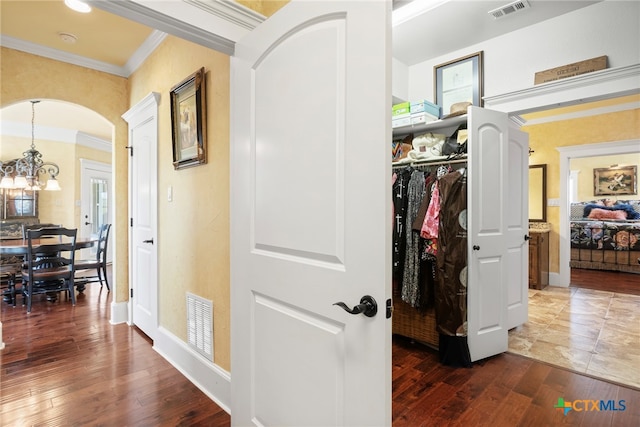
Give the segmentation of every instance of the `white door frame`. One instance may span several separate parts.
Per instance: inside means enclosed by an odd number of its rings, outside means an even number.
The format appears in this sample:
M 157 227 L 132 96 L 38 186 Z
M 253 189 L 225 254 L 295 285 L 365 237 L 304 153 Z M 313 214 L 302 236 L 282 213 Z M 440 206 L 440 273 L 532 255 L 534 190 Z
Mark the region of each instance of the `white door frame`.
M 639 153 L 640 140 L 635 140 L 631 140 L 607 142 L 583 145 L 559 147 L 557 149 L 560 154 L 560 220 L 558 233 L 559 235 L 559 273 L 554 277 L 555 273 L 551 273 L 550 283 L 556 286 L 568 287 L 570 284 L 570 274 L 571 270 L 570 265 L 570 241 L 569 218 L 570 204 L 569 197 L 570 159 L 575 158 Z
M 81 188 L 80 192 L 81 196 L 80 222 L 77 226 L 82 230 L 81 237 L 89 237 L 86 232 L 87 228 L 84 223 L 86 214 L 90 211 L 88 205 L 91 201 L 87 199 L 90 195 L 90 184 L 89 180 L 91 176 L 91 171 L 97 171 L 109 175 L 108 196 L 108 206 L 107 223 L 113 223 L 113 214 L 114 210 L 113 201 L 113 181 L 112 168 L 111 164 L 80 158 L 80 164 Z M 109 263 L 113 259 L 112 254 L 112 245 L 108 250 L 107 258 Z
M 131 149 L 133 130 L 137 127 L 143 125 L 149 121 L 153 121 L 158 124 L 158 108 L 160 97 L 160 93 L 152 92 L 135 105 L 122 116 L 129 126 L 129 149 Z M 150 185 L 151 199 L 156 201 L 149 208 L 152 223 L 154 228 L 153 233 L 157 237 L 158 214 L 157 199 L 157 127 L 156 125 L 155 140 L 150 146 L 155 150 L 150 157 L 145 159 L 148 164 L 150 175 Z M 158 310 L 157 303 L 158 285 L 157 281 L 158 273 L 157 246 L 154 246 L 150 268 L 154 273 L 149 291 L 154 294 L 148 297 L 152 301 L 151 306 L 155 308 L 150 314 L 153 319 L 154 331 L 144 331 L 153 339 L 158 326 Z M 129 284 L 131 292 L 135 292 L 135 265 L 133 258 L 135 247 L 134 237 L 135 233 L 134 227 L 130 225 L 128 234 L 129 248 Z M 133 218 L 132 208 L 135 191 L 132 178 L 133 174 L 134 161 L 129 161 L 128 170 L 128 194 L 129 218 Z M 133 314 L 134 306 L 129 297 L 128 306 L 128 324 L 133 325 L 135 320 Z

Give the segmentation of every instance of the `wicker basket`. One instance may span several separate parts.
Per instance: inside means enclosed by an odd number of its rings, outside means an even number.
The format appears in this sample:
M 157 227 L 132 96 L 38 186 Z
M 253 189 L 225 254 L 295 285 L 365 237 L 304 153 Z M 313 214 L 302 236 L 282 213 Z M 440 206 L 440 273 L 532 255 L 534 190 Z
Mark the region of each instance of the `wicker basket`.
M 393 323 L 393 333 L 410 338 L 436 348 L 438 347 L 439 336 L 436 330 L 435 311 L 432 307 L 425 312 L 419 311 L 401 300 L 399 297 L 394 298 L 392 319 Z

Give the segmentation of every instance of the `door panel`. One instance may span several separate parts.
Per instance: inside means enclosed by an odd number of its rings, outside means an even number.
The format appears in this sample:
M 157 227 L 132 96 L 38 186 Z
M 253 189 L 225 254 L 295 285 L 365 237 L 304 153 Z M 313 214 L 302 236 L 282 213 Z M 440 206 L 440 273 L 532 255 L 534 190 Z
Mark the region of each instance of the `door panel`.
M 529 245 L 524 236 L 528 236 L 528 181 L 529 177 L 528 170 L 528 135 L 512 126 L 509 130 L 509 140 L 508 153 L 509 157 L 508 170 L 508 200 L 507 209 L 508 223 L 507 238 L 508 294 L 507 298 L 508 308 L 508 315 L 507 328 L 511 329 L 526 322 L 528 318 L 528 273 Z
M 149 120 L 132 130 L 132 145 L 134 150 L 132 174 L 133 194 L 131 205 L 133 222 L 132 231 L 132 264 L 133 278 L 132 287 L 133 323 L 153 340 L 157 326 L 157 274 L 155 269 L 156 259 L 155 242 L 153 242 L 155 235 L 155 211 L 156 205 L 154 188 L 156 181 L 152 177 L 156 164 L 152 159 L 156 150 L 155 146 L 156 142 L 153 136 L 157 125 L 155 120 Z
M 292 1 L 237 44 L 232 63 L 232 165 L 231 236 L 232 315 L 231 350 L 233 377 L 231 392 L 233 425 L 391 425 L 391 321 L 385 317 L 385 301 L 391 297 L 391 228 L 390 166 L 388 144 L 390 137 L 390 2 L 304 2 Z M 377 316 L 351 315 L 333 303 L 343 301 L 351 308 L 366 294 L 375 297 L 379 307 Z
M 468 146 L 470 158 L 469 169 L 471 180 L 469 223 L 470 249 L 469 248 L 470 271 L 468 285 L 468 340 L 471 360 L 474 361 L 506 351 L 508 346 L 507 311 L 507 258 L 506 244 L 507 220 L 506 216 L 508 135 L 508 120 L 506 114 L 471 106 L 468 125 L 470 138 Z
M 130 284 L 131 288 L 130 305 L 130 322 L 154 340 L 158 325 L 158 315 L 157 250 L 157 178 L 158 108 L 159 94 L 151 93 L 123 116 L 129 125 L 129 146 L 130 150 L 129 174 L 130 196 L 129 200 L 130 214 L 130 232 L 129 236 L 130 252 Z

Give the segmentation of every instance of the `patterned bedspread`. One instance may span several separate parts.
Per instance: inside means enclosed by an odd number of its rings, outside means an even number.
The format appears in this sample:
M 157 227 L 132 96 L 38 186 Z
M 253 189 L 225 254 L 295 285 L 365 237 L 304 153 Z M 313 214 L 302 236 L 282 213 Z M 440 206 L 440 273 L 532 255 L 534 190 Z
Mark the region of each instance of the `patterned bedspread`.
M 571 247 L 580 249 L 611 250 L 625 251 L 634 250 L 640 250 L 640 220 L 615 221 L 583 220 L 570 220 L 571 234 Z

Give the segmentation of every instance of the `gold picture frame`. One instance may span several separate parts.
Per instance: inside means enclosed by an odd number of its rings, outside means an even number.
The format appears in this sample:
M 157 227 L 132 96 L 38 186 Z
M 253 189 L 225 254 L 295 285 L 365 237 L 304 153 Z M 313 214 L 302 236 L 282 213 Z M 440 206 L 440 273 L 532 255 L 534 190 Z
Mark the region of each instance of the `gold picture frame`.
M 206 139 L 207 134 L 206 127 L 206 115 L 205 69 L 201 68 L 172 88 L 170 92 L 172 132 L 173 158 L 174 169 L 180 169 L 207 163 Z
M 594 195 L 598 196 L 603 195 L 637 195 L 637 166 L 618 166 L 607 168 L 594 168 Z

